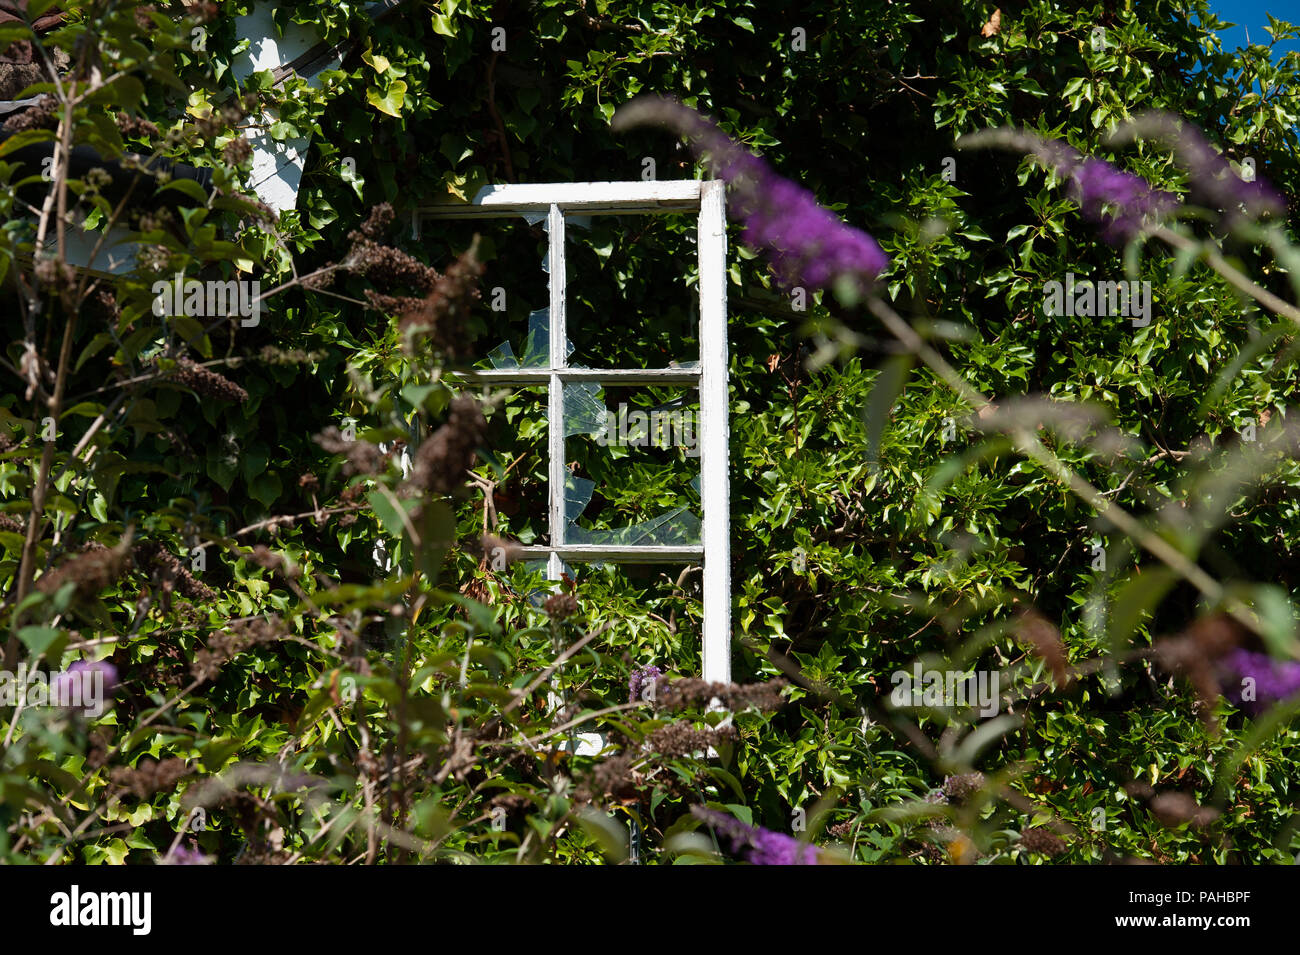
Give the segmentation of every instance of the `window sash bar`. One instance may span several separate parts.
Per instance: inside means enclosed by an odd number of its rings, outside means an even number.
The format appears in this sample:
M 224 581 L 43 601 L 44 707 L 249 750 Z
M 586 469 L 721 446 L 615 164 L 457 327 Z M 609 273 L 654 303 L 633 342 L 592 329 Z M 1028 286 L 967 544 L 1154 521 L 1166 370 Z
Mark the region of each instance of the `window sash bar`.
M 704 556 L 704 548 L 699 545 L 590 545 L 567 544 L 556 547 L 545 545 L 517 545 L 512 549 L 516 560 L 547 559 L 556 554 L 561 560 L 579 562 L 652 563 L 682 564 L 699 563 Z
M 565 524 L 567 516 L 565 507 L 567 470 L 565 459 L 564 416 L 564 382 L 558 372 L 567 366 L 565 232 L 565 216 L 558 204 L 551 203 L 548 214 L 549 250 L 549 358 L 550 370 L 548 393 L 548 490 L 550 517 L 550 543 L 554 549 L 565 544 Z M 558 551 L 553 551 L 548 562 L 548 579 L 559 582 L 563 571 L 563 563 Z
M 702 532 L 704 552 L 703 581 L 703 679 L 708 682 L 731 683 L 731 624 L 729 510 L 729 457 L 726 227 L 724 182 L 714 180 L 703 182 L 697 230 L 697 245 L 699 268 L 701 384 L 699 389 L 701 414 L 700 429 Z
M 549 184 L 509 184 L 485 186 L 470 204 L 443 203 L 419 207 L 418 218 L 459 218 L 502 217 L 549 211 L 553 206 L 574 214 L 651 214 L 698 210 L 701 204 L 702 184 L 699 180 L 668 180 Z
M 691 387 L 698 385 L 701 375 L 700 368 L 619 369 L 563 368 L 529 367 L 519 368 L 459 370 L 448 374 L 471 381 L 503 385 L 548 384 L 554 377 L 566 382 L 590 382 L 615 386 L 626 383 L 638 385 L 679 384 Z

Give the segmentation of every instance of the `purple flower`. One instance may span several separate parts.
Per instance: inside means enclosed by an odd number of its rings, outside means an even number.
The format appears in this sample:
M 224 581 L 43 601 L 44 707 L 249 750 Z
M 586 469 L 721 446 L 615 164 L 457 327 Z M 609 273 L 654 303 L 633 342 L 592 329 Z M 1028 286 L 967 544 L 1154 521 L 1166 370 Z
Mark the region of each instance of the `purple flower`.
M 620 108 L 613 121 L 615 130 L 649 123 L 669 127 L 690 140 L 695 153 L 705 161 L 713 174 L 729 184 L 729 214 L 743 225 L 742 242 L 764 253 L 782 286 L 824 289 L 844 277 L 865 289 L 886 269 L 889 259 L 871 236 L 842 222 L 835 214 L 819 205 L 811 192 L 774 172 L 764 161 L 726 136 L 711 120 L 675 100 L 646 96 Z
M 80 660 L 71 664 L 68 670 L 53 677 L 50 687 L 51 702 L 62 701 L 71 708 L 78 709 L 92 716 L 99 716 L 103 711 L 104 696 L 110 693 L 118 684 L 118 669 L 109 661 L 86 661 Z
M 97 671 L 103 674 L 103 686 L 106 691 L 110 691 L 118 685 L 118 671 L 115 665 L 105 660 L 95 661 L 88 661 L 80 660 L 71 664 L 68 669 L 68 674 L 79 673 L 90 675 Z
M 1237 648 L 1223 658 L 1220 665 L 1229 682 L 1235 685 L 1225 696 L 1248 712 L 1258 714 L 1270 705 L 1300 693 L 1300 661 L 1278 661 L 1266 653 L 1260 653 Z M 1253 693 L 1247 693 L 1246 680 L 1252 681 Z
M 963 136 L 960 144 L 964 146 L 993 145 L 1030 153 L 1065 181 L 1072 199 L 1078 204 L 1085 218 L 1100 225 L 1103 238 L 1113 244 L 1121 244 L 1170 213 L 1178 206 L 1178 200 L 1173 194 L 1155 189 L 1141 177 L 1119 169 L 1100 159 L 1084 156 L 1066 143 L 1058 140 L 1046 140 L 1036 135 L 1013 129 L 989 129 Z
M 1281 215 L 1286 209 L 1285 198 L 1264 181 L 1246 181 L 1235 172 L 1228 161 L 1209 143 L 1200 130 L 1170 114 L 1158 112 L 1149 112 L 1132 121 L 1116 137 L 1121 140 L 1134 136 L 1140 136 L 1161 141 L 1171 148 L 1177 161 L 1188 171 L 1193 193 L 1200 199 L 1223 210 L 1230 221 L 1237 219 L 1242 213 L 1254 219 L 1266 213 Z
M 205 855 L 197 848 L 189 848 L 182 846 L 177 846 L 169 851 L 165 856 L 160 858 L 158 864 L 165 865 L 211 865 L 211 858 Z
M 749 826 L 724 813 L 697 805 L 692 807 L 692 813 L 709 825 L 730 854 L 739 856 L 743 860 L 755 865 L 816 865 L 819 861 L 819 851 L 816 846 L 804 843 L 794 837 L 759 827 Z
M 1285 211 L 1285 202 L 1280 194 L 1265 182 L 1257 180 L 1248 182 L 1236 174 L 1229 163 L 1192 127 L 1186 127 L 1175 145 L 1175 153 L 1190 175 L 1193 186 L 1209 200 L 1233 215 L 1242 207 L 1247 215 L 1256 218 L 1266 213 L 1280 214 Z
M 1122 244 L 1135 236 L 1147 225 L 1167 216 L 1179 203 L 1173 194 L 1155 189 L 1140 176 L 1118 169 L 1101 159 L 1083 156 L 1071 147 L 1061 141 L 1047 141 L 1035 152 L 1061 177 L 1067 179 L 1070 196 L 1079 206 L 1085 218 L 1100 225 L 1103 238 L 1113 244 Z
M 655 684 L 663 674 L 657 666 L 649 665 L 637 669 L 632 672 L 628 684 L 629 692 L 628 703 L 640 702 L 643 688 L 648 684 Z M 651 700 L 655 690 L 651 690 Z

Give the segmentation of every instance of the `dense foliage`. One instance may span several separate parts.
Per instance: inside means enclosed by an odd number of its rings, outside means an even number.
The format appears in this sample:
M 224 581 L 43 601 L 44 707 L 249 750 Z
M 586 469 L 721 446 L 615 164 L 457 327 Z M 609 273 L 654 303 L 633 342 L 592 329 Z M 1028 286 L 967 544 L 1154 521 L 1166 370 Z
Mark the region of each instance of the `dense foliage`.
M 1197 247 L 1108 245 L 1059 183 L 1022 155 L 957 147 L 959 135 L 1009 125 L 1057 138 L 1200 202 L 1167 148 L 1108 144 L 1113 127 L 1147 108 L 1183 116 L 1232 161 L 1296 196 L 1300 57 L 1220 49 L 1204 0 L 854 3 L 444 3 L 408 2 L 380 22 L 354 2 L 287 3 L 277 17 L 316 28 L 346 56 L 315 85 L 257 74 L 237 91 L 230 64 L 245 46 L 233 18 L 250 4 L 83 3 L 39 44 L 71 57 L 44 118 L 0 144 L 0 176 L 19 186 L 18 148 L 54 143 L 55 177 L 2 193 L 6 387 L 0 400 L 0 570 L 8 669 L 109 660 L 121 682 L 104 714 L 4 707 L 0 847 L 8 861 L 600 861 L 706 861 L 721 847 L 762 862 L 782 852 L 700 806 L 826 847 L 824 858 L 863 861 L 1290 861 L 1296 854 L 1294 705 L 1244 712 L 1196 654 L 1219 640 L 1294 658 L 1299 468 L 1264 437 L 1286 420 L 1294 391 L 1294 319 L 1250 302 Z M 545 538 L 546 418 L 535 394 L 460 388 L 449 375 L 506 342 L 525 355 L 531 314 L 546 305 L 545 232 L 529 222 L 410 222 L 417 207 L 472 198 L 483 183 L 692 178 L 702 171 L 684 142 L 658 129 L 612 130 L 615 109 L 642 93 L 675 94 L 880 242 L 890 261 L 880 296 L 998 410 L 966 401 L 857 295 L 782 287 L 736 229 L 729 261 L 735 687 L 699 686 L 699 575 L 682 569 L 583 567 L 554 595 L 533 564 L 495 562 L 493 544 Z M 692 223 L 607 217 L 571 232 L 569 316 L 575 364 L 646 367 L 696 359 Z M 581 446 L 574 471 L 598 487 L 580 522 L 602 530 L 697 506 L 694 460 L 680 451 Z M 58 155 L 75 142 L 212 168 L 215 197 L 174 180 L 149 185 L 188 204 L 116 210 L 91 177 L 61 176 Z M 258 278 L 268 293 L 257 326 L 154 314 L 153 283 L 176 274 Z M 63 202 L 99 227 L 122 214 L 147 251 L 134 275 L 98 281 L 60 267 Z M 251 125 L 279 139 L 312 136 L 297 209 L 275 218 L 245 198 Z M 1291 203 L 1285 214 L 1223 237 L 1225 259 L 1283 300 L 1300 297 Z M 1074 276 L 1120 281 L 1128 270 L 1155 290 L 1150 323 L 1047 313 L 1044 284 Z M 1196 586 L 1142 549 L 1011 436 L 1028 427 L 1056 457 L 1222 587 Z M 893 674 L 923 668 L 999 675 L 1000 712 L 892 706 Z M 684 396 L 668 388 L 602 396 L 648 407 Z M 605 753 L 576 755 L 576 732 L 604 731 Z M 1220 222 L 1207 214 L 1187 234 L 1212 240 Z M 21 26 L 0 26 L 0 43 L 30 38 Z

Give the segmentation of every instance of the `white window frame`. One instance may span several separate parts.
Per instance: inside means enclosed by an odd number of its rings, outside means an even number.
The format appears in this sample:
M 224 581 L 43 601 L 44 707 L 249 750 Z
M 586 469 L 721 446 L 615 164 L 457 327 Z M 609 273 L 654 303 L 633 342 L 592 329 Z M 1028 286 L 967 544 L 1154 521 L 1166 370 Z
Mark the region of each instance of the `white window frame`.
M 424 218 L 496 218 L 545 214 L 549 229 L 549 359 L 547 367 L 481 370 L 465 374 L 467 379 L 487 384 L 543 387 L 547 388 L 549 544 L 521 547 L 523 557 L 546 558 L 549 580 L 559 581 L 565 561 L 629 563 L 702 563 L 703 574 L 702 678 L 709 682 L 731 683 L 731 631 L 728 372 L 725 184 L 718 180 L 525 184 L 486 186 L 469 205 L 422 207 L 412 217 L 416 235 Z M 651 545 L 583 545 L 566 543 L 564 389 L 571 381 L 623 386 L 675 384 L 698 388 L 700 408 L 701 544 L 689 546 Z M 565 215 L 661 214 L 696 210 L 697 231 L 700 357 L 697 367 L 594 369 L 570 367 L 567 361 Z

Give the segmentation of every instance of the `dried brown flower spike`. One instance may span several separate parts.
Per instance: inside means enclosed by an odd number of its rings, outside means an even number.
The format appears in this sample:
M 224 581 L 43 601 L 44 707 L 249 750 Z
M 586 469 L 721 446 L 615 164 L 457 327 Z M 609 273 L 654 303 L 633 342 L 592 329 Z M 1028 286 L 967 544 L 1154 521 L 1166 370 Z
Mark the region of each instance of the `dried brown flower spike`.
M 248 400 L 249 395 L 244 389 L 228 379 L 186 358 L 178 358 L 177 367 L 169 376 L 175 382 L 190 389 L 200 396 L 229 401 L 244 402 Z
M 406 490 L 416 490 L 436 494 L 450 494 L 465 484 L 467 470 L 473 465 L 478 447 L 482 444 L 487 432 L 487 423 L 479 403 L 469 395 L 461 395 L 452 400 L 449 419 L 420 445 L 416 452 L 412 471 Z
M 99 543 L 88 543 L 82 548 L 82 553 L 42 576 L 36 581 L 37 590 L 52 596 L 69 580 L 75 583 L 74 599 L 89 599 L 94 597 L 121 577 L 130 565 L 130 543 L 132 534 L 129 529 L 119 544 L 111 549 Z
M 1028 851 L 1049 856 L 1055 856 L 1064 853 L 1067 847 L 1063 840 L 1046 828 L 1040 827 L 1025 829 L 1021 834 L 1020 845 Z

